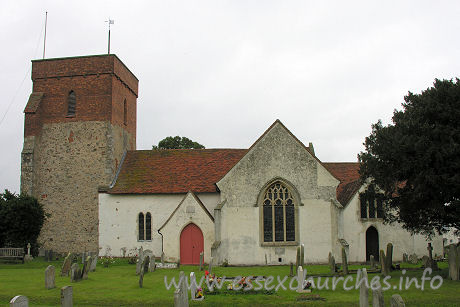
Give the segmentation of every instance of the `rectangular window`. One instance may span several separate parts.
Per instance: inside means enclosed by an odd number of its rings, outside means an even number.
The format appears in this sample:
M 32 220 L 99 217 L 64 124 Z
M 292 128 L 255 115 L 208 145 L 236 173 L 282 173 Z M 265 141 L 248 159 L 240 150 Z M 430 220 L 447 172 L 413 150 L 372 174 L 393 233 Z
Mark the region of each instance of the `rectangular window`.
M 375 202 L 373 197 L 369 197 L 369 202 L 368 200 L 369 208 L 369 218 L 374 218 L 376 217 Z
M 364 195 L 360 195 L 360 200 L 361 214 L 361 218 L 367 218 L 367 203 L 366 199 Z

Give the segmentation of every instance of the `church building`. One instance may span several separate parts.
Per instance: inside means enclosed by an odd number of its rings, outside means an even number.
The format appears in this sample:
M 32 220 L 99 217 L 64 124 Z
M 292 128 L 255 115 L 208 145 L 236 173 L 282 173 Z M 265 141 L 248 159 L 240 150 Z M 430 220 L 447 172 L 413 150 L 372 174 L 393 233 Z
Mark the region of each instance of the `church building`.
M 403 253 L 422 255 L 427 253 L 427 242 L 423 236 L 410 234 L 399 225 L 385 225 L 382 219 L 384 207 L 381 201 L 364 197 L 365 186 L 359 182 L 359 164 L 355 162 L 323 162 L 316 156 L 312 143 L 306 146 L 278 119 L 247 149 L 135 150 L 137 79 L 115 55 L 104 55 L 33 61 L 32 77 L 34 88 L 26 108 L 24 149 L 22 155 L 21 190 L 37 197 L 52 215 L 39 238 L 44 245 L 62 251 L 99 250 L 99 254 L 118 256 L 136 248 L 150 249 L 157 257 L 164 252 L 165 260 L 185 264 L 198 264 L 201 251 L 208 263 L 213 256 L 217 264 L 242 265 L 288 264 L 295 261 L 297 245 L 305 244 L 305 263 L 326 263 L 330 252 L 337 257 L 345 247 L 350 262 L 365 262 L 372 254 L 378 260 L 379 251 L 391 242 L 394 247 L 394 260 L 401 260 Z M 435 237 L 432 242 L 436 254 L 442 253 L 442 238 Z

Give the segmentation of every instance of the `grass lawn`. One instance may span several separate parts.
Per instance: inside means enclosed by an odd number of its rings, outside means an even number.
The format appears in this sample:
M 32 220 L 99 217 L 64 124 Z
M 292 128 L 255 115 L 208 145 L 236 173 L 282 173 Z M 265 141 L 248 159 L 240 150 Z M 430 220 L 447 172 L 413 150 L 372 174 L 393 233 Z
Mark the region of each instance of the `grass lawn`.
M 0 263 L 0 304 L 5 307 L 15 295 L 24 295 L 29 298 L 30 306 L 60 306 L 60 288 L 67 285 L 73 286 L 74 306 L 173 306 L 173 288 L 167 291 L 164 281 L 164 276 L 168 276 L 168 283 L 173 276 L 178 278 L 180 269 L 188 276 L 191 271 L 195 271 L 198 281 L 204 273 L 199 271 L 197 266 L 184 266 L 179 269 L 160 269 L 144 276 L 144 288 L 139 288 L 139 279 L 135 272 L 135 265 L 128 264 L 126 259 L 119 259 L 107 269 L 98 264 L 96 272 L 91 272 L 88 279 L 75 283 L 70 283 L 70 277 L 59 277 L 62 260 L 51 263 L 44 262 L 41 258 L 25 264 L 17 263 Z M 329 289 L 313 289 L 313 294 L 318 294 L 325 301 L 296 301 L 302 295 L 288 289 L 290 277 L 284 284 L 288 290 L 271 291 L 271 294 L 255 293 L 228 293 L 209 295 L 202 302 L 190 302 L 190 306 L 287 306 L 295 304 L 302 306 L 357 306 L 359 301 L 359 290 L 344 291 L 342 280 L 337 285 L 337 289 L 333 292 L 331 277 L 329 283 Z M 430 289 L 430 281 L 425 282 L 425 290 L 416 289 L 413 284 L 409 290 L 394 290 L 394 286 L 399 287 L 401 271 L 392 272 L 390 281 L 392 289 L 384 292 L 385 301 L 389 306 L 389 301 L 392 294 L 399 293 L 403 298 L 407 306 L 460 306 L 460 282 L 456 282 L 446 279 L 447 273 L 447 263 L 440 263 L 441 271 L 430 276 L 439 275 L 445 278 L 441 287 L 436 290 Z M 289 266 L 260 266 L 256 267 L 215 267 L 213 271 L 219 276 L 235 277 L 239 275 L 246 276 L 253 275 L 274 276 L 273 286 L 279 285 L 276 278 L 278 274 L 282 279 L 289 274 Z M 44 286 L 44 270 L 50 263 L 56 267 L 56 289 L 46 290 Z M 309 275 L 314 274 L 328 275 L 329 270 L 328 266 L 306 266 Z M 404 276 L 403 287 L 406 281 L 406 276 L 416 277 L 420 283 L 423 270 L 408 270 Z M 421 265 L 414 265 L 404 264 L 402 268 L 415 268 Z M 353 275 L 353 282 L 348 282 L 348 286 L 355 285 L 356 275 Z M 357 269 L 362 266 L 351 265 L 350 269 Z M 378 275 L 369 273 L 369 280 Z M 326 277 L 321 277 L 322 285 Z M 372 296 L 370 292 L 370 303 Z

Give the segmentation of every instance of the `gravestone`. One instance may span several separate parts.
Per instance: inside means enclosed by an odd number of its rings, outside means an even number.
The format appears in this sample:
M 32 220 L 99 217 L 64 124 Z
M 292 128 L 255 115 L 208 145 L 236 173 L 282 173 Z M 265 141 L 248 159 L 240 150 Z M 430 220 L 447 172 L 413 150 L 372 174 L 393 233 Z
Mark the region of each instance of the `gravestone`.
M 343 270 L 343 274 L 348 275 L 349 271 L 348 273 L 348 266 L 347 257 L 346 253 L 345 248 L 342 247 L 342 262 Z
M 28 299 L 26 296 L 25 296 L 20 295 L 16 296 L 10 300 L 10 307 L 27 307 L 29 306 Z
M 393 247 L 392 243 L 388 243 L 387 246 L 387 252 L 385 256 L 386 264 L 389 273 L 392 269 L 392 263 Z
M 191 300 L 196 301 L 200 301 L 204 299 L 204 297 L 197 298 L 196 295 L 198 288 L 197 282 L 196 281 L 196 277 L 194 272 L 191 272 L 190 275 L 190 286 Z
M 296 291 L 298 293 L 310 293 L 311 291 L 311 289 L 304 289 L 304 284 L 305 278 L 304 271 L 302 266 L 299 266 L 297 269 L 297 279 L 298 285 Z
M 143 264 L 143 268 L 144 274 L 145 274 L 149 272 L 150 256 L 145 256 L 144 259 L 143 263 L 142 266 Z
M 204 252 L 201 252 L 200 254 L 200 258 L 199 271 L 203 271 L 204 257 Z
M 459 259 L 460 257 L 459 252 L 459 248 L 455 245 L 453 244 L 449 246 L 448 257 L 449 279 L 456 281 L 460 280 L 460 274 Z
M 428 256 L 424 255 L 422 258 L 422 266 L 425 268 L 431 268 L 431 262 Z
M 88 279 L 88 275 L 90 267 L 91 260 L 91 256 L 87 256 L 86 260 L 85 261 L 83 266 L 81 278 L 84 279 Z
M 210 257 L 210 261 L 208 266 L 208 270 L 209 274 L 212 274 L 213 257 Z
M 81 280 L 81 273 L 82 275 L 79 265 L 77 263 L 73 263 L 71 267 L 70 274 L 71 282 L 77 282 Z
M 402 298 L 399 294 L 395 294 L 391 296 L 390 302 L 390 306 L 393 307 L 405 307 L 405 304 Z
M 386 258 L 385 254 L 383 250 L 380 250 L 380 258 L 381 272 L 384 276 L 388 276 L 390 272 L 388 265 L 387 267 L 388 262 Z
M 70 272 L 70 268 L 72 264 L 72 254 L 69 252 L 67 256 L 65 258 L 63 264 L 61 268 L 61 276 L 68 276 Z
M 143 247 L 139 248 L 138 257 L 136 265 L 136 274 L 139 275 L 141 271 L 143 263 L 144 257 Z
M 98 259 L 98 256 L 96 255 L 92 255 L 90 267 L 89 271 L 91 272 L 95 272 L 96 270 L 97 263 Z
M 164 252 L 162 252 L 161 257 L 161 264 L 164 265 L 164 259 L 165 255 Z
M 144 270 L 144 266 L 142 265 L 139 276 L 139 287 L 142 288 L 143 286 Z
M 369 305 L 368 301 L 369 297 L 369 293 L 368 291 L 369 289 L 367 284 L 363 281 L 360 285 L 360 289 L 359 306 L 362 307 L 368 307 Z M 359 280 L 366 279 L 367 279 L 367 271 L 364 267 L 362 270 L 361 268 L 361 275 Z
M 180 273 L 179 279 L 180 281 L 179 288 L 175 290 L 174 297 L 174 306 L 177 307 L 188 307 L 189 305 L 188 297 L 187 284 L 184 272 L 182 270 Z
M 418 258 L 416 254 L 411 254 L 409 257 L 409 263 L 412 264 L 417 264 L 418 262 Z
M 289 277 L 293 277 L 294 275 L 293 268 L 293 264 L 291 261 L 290 266 L 290 270 Z
M 330 272 L 333 274 L 337 273 L 336 272 L 336 266 L 335 259 L 331 252 L 329 254 L 329 262 Z
M 27 245 L 27 253 L 24 257 L 25 262 L 26 261 L 29 261 L 33 259 L 33 258 L 30 252 L 31 246 L 31 245 L 29 242 Z
M 55 267 L 51 265 L 49 265 L 45 270 L 45 287 L 46 289 L 50 289 L 55 288 Z
M 152 253 L 152 256 L 149 262 L 149 269 L 148 267 L 149 272 L 154 272 L 156 269 L 155 257 Z
M 296 271 L 297 269 L 300 265 L 300 246 L 297 246 L 296 251 Z
M 370 255 L 370 263 L 371 269 L 376 269 L 376 264 L 375 259 L 373 255 Z
M 403 263 L 408 263 L 408 255 L 405 253 L 403 253 Z
M 304 244 L 301 244 L 300 247 L 300 263 L 299 265 L 303 267 L 304 265 Z
M 383 294 L 382 289 L 380 286 L 378 289 L 372 290 L 372 306 L 375 307 L 385 307 L 384 302 L 384 298 Z
M 61 288 L 61 307 L 73 307 L 73 290 L 72 286 L 65 286 Z

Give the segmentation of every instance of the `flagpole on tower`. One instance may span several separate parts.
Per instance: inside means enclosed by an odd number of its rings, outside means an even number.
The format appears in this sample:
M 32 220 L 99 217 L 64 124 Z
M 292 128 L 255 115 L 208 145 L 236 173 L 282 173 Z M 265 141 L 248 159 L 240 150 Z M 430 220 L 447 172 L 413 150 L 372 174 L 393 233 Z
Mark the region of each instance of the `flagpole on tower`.
M 114 20 L 111 20 L 109 16 L 109 20 L 104 22 L 108 22 L 109 27 L 108 32 L 108 54 L 110 54 L 110 25 L 113 24 L 114 24 Z
M 45 24 L 44 39 L 43 54 L 43 59 L 45 58 L 46 42 L 46 38 L 47 22 L 47 12 L 46 10 L 45 20 Z

